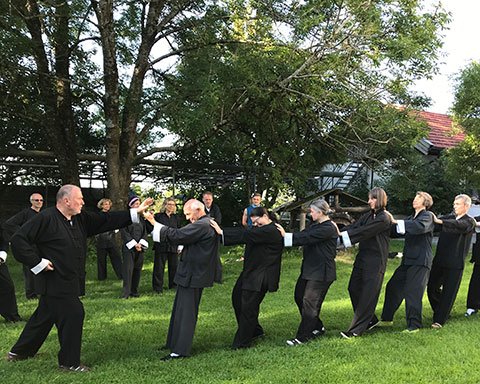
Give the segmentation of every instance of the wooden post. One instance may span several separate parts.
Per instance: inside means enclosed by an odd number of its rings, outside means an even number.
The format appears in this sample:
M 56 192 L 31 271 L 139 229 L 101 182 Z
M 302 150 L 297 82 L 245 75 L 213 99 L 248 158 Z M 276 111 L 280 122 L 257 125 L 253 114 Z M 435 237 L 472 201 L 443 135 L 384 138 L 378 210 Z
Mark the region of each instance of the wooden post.
M 300 217 L 299 230 L 301 231 L 305 229 L 306 225 L 306 212 L 302 211 L 300 213 Z

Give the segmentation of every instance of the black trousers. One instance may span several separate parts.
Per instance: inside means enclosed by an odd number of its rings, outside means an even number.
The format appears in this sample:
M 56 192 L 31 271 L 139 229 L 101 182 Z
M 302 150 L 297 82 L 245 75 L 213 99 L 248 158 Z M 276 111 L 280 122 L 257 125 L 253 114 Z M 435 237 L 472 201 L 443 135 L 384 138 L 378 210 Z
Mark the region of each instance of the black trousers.
M 29 268 L 25 265 L 22 266 L 23 271 L 25 288 L 25 294 L 27 299 L 36 298 L 37 296 L 35 292 L 34 283 L 34 275 Z
M 393 321 L 394 314 L 401 304 L 404 298 L 405 300 L 407 327 L 409 330 L 422 328 L 422 301 L 425 291 L 429 275 L 429 270 L 427 266 L 413 265 L 400 265 L 395 271 L 386 286 L 385 299 L 381 318 L 385 321 Z
M 476 309 L 480 309 L 480 262 L 475 262 L 470 280 L 467 298 L 467 308 Z
M 232 348 L 236 349 L 249 347 L 255 338 L 264 334 L 263 329 L 258 320 L 260 305 L 266 295 L 267 289 L 266 285 L 262 286 L 261 291 L 256 291 L 246 290 L 242 288 L 242 276 L 240 275 L 232 291 L 232 302 L 238 326 L 234 338 L 232 345 Z
M 167 338 L 166 345 L 172 352 L 184 356 L 190 356 L 195 331 L 203 288 L 194 288 L 178 286 L 173 306 Z
M 320 318 L 320 311 L 324 300 L 332 281 L 322 281 L 306 280 L 299 277 L 295 287 L 294 297 L 301 316 L 301 321 L 297 331 L 296 338 L 303 342 L 307 341 L 313 337 L 312 331 L 316 330 L 321 330 L 323 327 L 323 323 Z
M 168 263 L 168 288 L 170 289 L 175 286 L 174 279 L 176 273 L 178 262 L 178 257 L 176 252 L 166 252 L 155 249 L 154 256 L 154 261 L 152 279 L 152 287 L 154 291 L 159 292 L 163 292 L 164 276 L 165 264 Z
M 0 266 L 0 315 L 5 318 L 6 321 L 17 321 L 21 319 L 18 313 L 18 309 L 16 300 L 14 283 L 11 278 L 8 268 L 6 264 L 2 263 Z
M 360 335 L 367 329 L 369 324 L 375 317 L 375 311 L 379 296 L 384 276 L 384 272 L 361 269 L 354 266 L 349 283 L 348 288 L 354 312 L 354 315 L 348 331 Z
M 97 247 L 97 276 L 98 280 L 105 280 L 107 277 L 107 254 L 110 259 L 111 264 L 116 275 L 118 279 L 122 279 L 122 261 L 121 256 L 119 250 L 115 247 L 101 248 Z
M 434 263 L 430 275 L 427 287 L 428 298 L 433 311 L 433 321 L 443 325 L 447 320 L 456 298 L 463 274 L 463 269 L 452 269 L 439 266 Z
M 81 342 L 84 317 L 84 310 L 83 305 L 78 297 L 59 297 L 41 296 L 37 308 L 28 321 L 18 340 L 11 350 L 11 352 L 24 356 L 33 357 L 38 351 L 47 337 L 54 324 L 57 327 L 60 346 L 60 350 L 58 354 L 58 361 L 59 365 L 72 366 L 77 366 L 80 364 Z
M 141 272 L 143 265 L 144 260 L 144 256 L 143 252 L 139 252 L 133 249 L 128 251 L 124 251 L 123 256 L 123 269 L 122 273 L 123 279 L 123 289 L 122 296 L 126 298 L 133 295 L 138 295 L 138 288 L 140 280 Z

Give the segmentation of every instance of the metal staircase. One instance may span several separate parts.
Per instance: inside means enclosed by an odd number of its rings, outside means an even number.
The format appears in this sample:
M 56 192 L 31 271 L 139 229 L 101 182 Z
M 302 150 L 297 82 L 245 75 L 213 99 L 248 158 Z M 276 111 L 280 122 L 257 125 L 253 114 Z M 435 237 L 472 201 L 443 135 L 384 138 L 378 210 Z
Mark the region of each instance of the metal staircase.
M 336 188 L 342 189 L 346 189 L 351 183 L 355 176 L 363 169 L 365 165 L 361 162 L 355 161 L 353 160 L 347 163 L 339 165 L 329 165 L 325 167 L 322 171 L 320 175 L 318 186 L 320 190 L 326 190 Z

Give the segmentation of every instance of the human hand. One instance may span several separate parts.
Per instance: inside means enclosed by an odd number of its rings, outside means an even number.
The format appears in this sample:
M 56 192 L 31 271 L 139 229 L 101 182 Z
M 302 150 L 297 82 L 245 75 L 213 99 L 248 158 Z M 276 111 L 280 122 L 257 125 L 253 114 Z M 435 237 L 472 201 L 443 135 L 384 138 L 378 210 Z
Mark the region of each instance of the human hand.
M 285 230 L 280 224 L 276 223 L 275 224 L 276 226 L 280 233 L 281 233 L 282 237 L 286 237 L 285 236 L 286 231 Z
M 140 205 L 137 209 L 137 213 L 140 214 L 146 211 L 147 208 L 152 205 L 154 201 L 153 198 L 146 198 Z
M 156 221 L 155 222 L 154 216 L 151 212 L 147 211 L 143 212 L 143 217 L 153 225 L 154 225 Z
M 223 232 L 219 225 L 218 224 L 214 219 L 210 219 L 210 223 L 211 227 L 215 230 L 217 234 L 221 235 Z
M 48 261 L 48 263 L 44 269 L 44 271 L 53 271 L 54 269 L 53 263 L 50 261 Z

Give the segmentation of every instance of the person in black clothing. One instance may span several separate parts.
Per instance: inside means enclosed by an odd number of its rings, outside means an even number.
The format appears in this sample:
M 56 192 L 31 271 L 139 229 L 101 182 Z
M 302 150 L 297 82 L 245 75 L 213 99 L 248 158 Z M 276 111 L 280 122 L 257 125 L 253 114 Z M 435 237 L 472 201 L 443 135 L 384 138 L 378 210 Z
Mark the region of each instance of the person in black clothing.
M 18 308 L 15 293 L 15 287 L 10 275 L 6 262 L 8 243 L 3 235 L 3 232 L 0 227 L 0 315 L 8 322 L 17 322 L 22 320 L 18 312 Z
M 122 262 L 120 253 L 116 244 L 115 237 L 116 230 L 103 233 L 96 236 L 97 266 L 97 276 L 99 281 L 107 279 L 107 255 L 109 256 L 113 269 L 118 279 L 122 279 Z M 103 212 L 109 212 L 112 206 L 112 200 L 103 197 L 97 204 L 97 207 Z
M 480 236 L 476 230 L 476 240 L 472 248 L 472 256 L 470 262 L 475 264 L 474 265 L 472 273 L 470 280 L 467 297 L 467 309 L 464 316 L 468 317 L 477 313 L 480 309 Z M 474 218 L 476 221 L 476 228 L 479 228 L 480 224 L 480 215 Z
M 168 288 L 170 289 L 175 287 L 174 278 L 176 273 L 178 262 L 178 250 L 179 246 L 165 242 L 154 242 L 154 262 L 152 278 L 152 287 L 154 292 L 159 293 L 163 293 L 164 275 L 165 264 L 168 262 Z M 176 213 L 176 202 L 174 198 L 165 199 L 160 213 L 156 213 L 154 216 L 155 221 L 168 227 L 175 228 L 179 228 L 181 223 L 180 217 Z
M 155 221 L 153 215 L 146 213 L 145 217 L 153 226 L 152 236 L 154 241 L 167 243 L 184 246 L 180 256 L 174 281 L 177 286 L 165 348 L 170 349 L 171 353 L 163 357 L 162 362 L 186 357 L 190 355 L 195 331 L 203 288 L 212 286 L 214 282 L 216 261 L 219 243 L 216 233 L 210 225 L 210 218 L 205 214 L 204 205 L 196 199 L 190 199 L 185 204 L 183 210 L 186 218 L 191 223 L 181 228 L 170 228 Z
M 211 219 L 211 224 L 215 231 L 222 236 L 224 245 L 246 244 L 245 249 L 243 269 L 234 287 L 232 294 L 232 301 L 237 321 L 238 327 L 231 347 L 235 349 L 250 347 L 253 340 L 265 334 L 258 320 L 260 305 L 267 292 L 274 292 L 278 290 L 281 265 L 281 259 L 283 248 L 283 239 L 268 212 L 263 206 L 252 209 L 250 216 L 253 228 L 226 228 L 222 230 L 215 221 Z
M 382 322 L 378 323 L 374 320 L 371 325 L 393 325 L 393 316 L 405 298 L 407 327 L 407 331 L 413 332 L 422 327 L 422 299 L 424 295 L 433 258 L 432 249 L 433 230 L 434 230 L 433 214 L 427 210 L 433 205 L 433 199 L 427 192 L 417 192 L 412 204 L 415 213 L 404 220 L 393 220 L 391 224 L 396 224 L 392 229 L 393 237 L 404 236 L 405 240 L 401 264 L 396 270 L 387 284 L 383 309 L 381 317 Z
M 448 215 L 439 219 L 434 216 L 435 223 L 441 225 L 441 230 L 431 271 L 427 287 L 428 298 L 433 311 L 433 317 L 432 328 L 439 329 L 444 325 L 448 318 L 454 303 L 462 278 L 464 267 L 465 259 L 470 247 L 473 234 L 477 222 L 471 217 L 467 213 L 471 205 L 471 198 L 467 195 L 461 194 L 456 196 L 453 204 L 454 214 Z
M 213 193 L 209 191 L 205 191 L 202 195 L 202 202 L 204 203 L 205 207 L 205 213 L 212 218 L 220 225 L 221 225 L 222 220 L 222 216 L 221 211 L 218 205 L 213 202 Z
M 330 207 L 325 200 L 321 199 L 312 202 L 310 206 L 310 212 L 313 222 L 309 227 L 298 233 L 287 233 L 278 225 L 284 239 L 285 246 L 303 246 L 303 257 L 300 275 L 296 283 L 294 297 L 301 316 L 301 321 L 294 339 L 287 340 L 287 345 L 293 346 L 302 344 L 325 333 L 325 327 L 319 316 L 322 305 L 329 288 L 336 278 L 335 258 L 338 233 L 338 227 L 329 218 Z
M 341 332 L 341 337 L 348 338 L 362 335 L 374 322 L 378 322 L 375 316 L 375 310 L 378 300 L 384 276 L 388 256 L 390 233 L 391 215 L 386 212 L 387 196 L 384 190 L 380 188 L 374 188 L 369 193 L 368 203 L 370 207 L 370 211 L 362 216 L 354 223 L 343 228 L 341 233 L 343 244 L 348 247 L 355 243 L 359 243 L 359 250 L 356 256 L 348 288 L 354 312 L 354 316 L 348 330 Z
M 8 242 L 15 232 L 24 224 L 29 220 L 37 215 L 40 210 L 42 209 L 44 200 L 42 195 L 38 193 L 33 193 L 30 197 L 31 208 L 26 208 L 7 220 L 4 224 L 4 228 L 6 232 L 6 240 Z M 34 286 L 34 276 L 27 266 L 23 265 L 23 271 L 25 287 L 25 294 L 27 299 L 36 299 L 37 297 Z
M 205 206 L 205 213 L 216 221 L 220 226 L 222 222 L 222 216 L 221 211 L 218 205 L 213 202 L 213 193 L 209 191 L 205 191 L 202 195 L 202 201 Z M 215 277 L 215 282 L 222 283 L 223 269 L 220 256 L 220 251 L 217 257 L 217 263 Z
M 148 248 L 147 234 L 144 217 L 140 217 L 139 222 L 133 223 L 126 227 L 121 229 L 120 231 L 123 243 L 122 252 L 123 256 L 122 269 L 123 284 L 122 295 L 122 299 L 134 298 L 139 297 L 138 289 L 144 260 L 144 250 Z M 127 205 L 131 208 L 138 208 L 140 205 L 140 199 L 136 196 L 131 196 Z
M 57 328 L 60 345 L 58 360 L 61 369 L 69 371 L 86 372 L 89 368 L 80 364 L 81 343 L 84 317 L 84 309 L 79 297 L 85 290 L 85 265 L 87 250 L 87 237 L 117 228 L 121 228 L 138 220 L 138 214 L 143 212 L 153 201 L 147 198 L 139 208 L 122 212 L 90 212 L 81 210 L 84 204 L 81 188 L 73 185 L 64 185 L 59 189 L 56 199 L 56 206 L 44 210 L 21 227 L 14 235 L 11 240 L 12 251 L 15 258 L 28 266 L 35 275 L 35 288 L 40 297 L 37 308 L 30 318 L 18 340 L 7 355 L 7 360 L 12 362 L 29 358 L 35 356 L 54 324 Z

